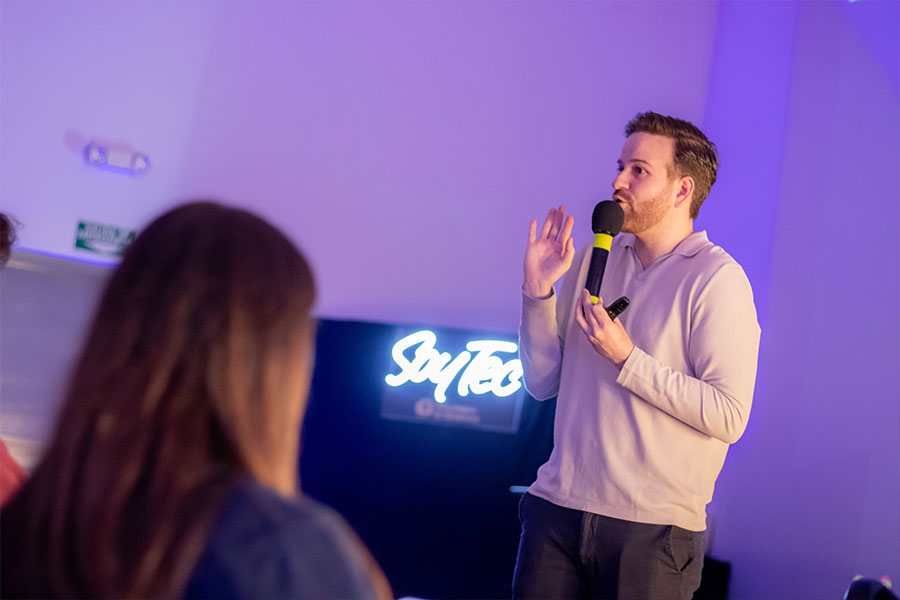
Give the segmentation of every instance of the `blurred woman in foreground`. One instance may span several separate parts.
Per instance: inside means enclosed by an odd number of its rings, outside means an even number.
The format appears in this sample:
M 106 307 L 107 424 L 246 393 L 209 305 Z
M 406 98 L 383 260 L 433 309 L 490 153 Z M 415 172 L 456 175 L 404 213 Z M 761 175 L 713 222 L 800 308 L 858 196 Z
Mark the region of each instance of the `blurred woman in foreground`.
M 385 598 L 391 594 L 383 575 L 345 522 L 335 512 L 299 495 L 297 476 L 299 435 L 310 379 L 315 329 L 310 313 L 316 292 L 310 266 L 289 240 L 269 224 L 247 212 L 208 202 L 181 206 L 159 217 L 137 237 L 111 276 L 73 372 L 52 442 L 32 478 L 0 515 L 0 595 L 6 597 L 134 597 Z

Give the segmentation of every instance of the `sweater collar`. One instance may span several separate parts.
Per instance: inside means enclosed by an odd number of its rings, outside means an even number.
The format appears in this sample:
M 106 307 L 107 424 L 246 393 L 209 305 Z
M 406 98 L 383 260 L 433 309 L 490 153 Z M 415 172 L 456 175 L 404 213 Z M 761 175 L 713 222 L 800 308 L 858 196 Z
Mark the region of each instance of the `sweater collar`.
M 705 245 L 709 243 L 707 232 L 703 230 L 701 231 L 696 231 L 692 233 L 676 245 L 676 247 L 668 254 L 678 254 L 686 257 L 690 257 L 698 253 Z M 622 234 L 622 244 L 634 250 L 635 238 L 634 234 Z

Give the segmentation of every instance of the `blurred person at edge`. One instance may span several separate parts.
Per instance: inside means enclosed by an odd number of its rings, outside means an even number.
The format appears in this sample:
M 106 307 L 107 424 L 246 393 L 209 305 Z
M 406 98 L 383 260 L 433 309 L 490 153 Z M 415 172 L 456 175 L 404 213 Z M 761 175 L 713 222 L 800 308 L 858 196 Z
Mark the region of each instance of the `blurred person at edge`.
M 586 244 L 576 258 L 571 236 L 574 218 L 561 207 L 549 211 L 540 233 L 532 220 L 525 257 L 520 346 L 526 387 L 537 400 L 557 396 L 553 451 L 520 503 L 522 531 L 513 584 L 513 597 L 583 597 L 640 600 L 688 600 L 699 586 L 705 547 L 706 508 L 729 447 L 744 433 L 754 389 L 760 333 L 750 284 L 741 266 L 702 231 L 694 231 L 694 221 L 716 178 L 719 154 L 699 128 L 678 118 L 647 112 L 638 115 L 624 127 L 626 138 L 612 183 L 614 199 L 624 211 L 623 234 L 613 238 L 597 305 L 585 289 L 592 244 Z M 603 307 L 603 296 L 612 300 L 622 295 L 630 297 L 631 306 L 614 321 Z M 552 285 L 565 274 L 557 299 Z
M 21 488 L 27 478 L 27 473 L 16 461 L 9 452 L 3 440 L 0 438 L 0 507 L 4 506 Z M 13 219 L 0 212 L 0 268 L 4 267 L 9 259 L 16 236 Z
M 390 598 L 391 592 L 383 573 L 348 525 L 337 513 L 299 494 L 297 449 L 310 381 L 314 347 L 314 277 L 306 260 L 283 234 L 254 214 L 207 201 L 179 206 L 156 219 L 132 243 L 109 280 L 68 386 L 55 433 L 44 457 L 19 494 L 0 513 L 0 594 L 4 597 L 81 598 Z

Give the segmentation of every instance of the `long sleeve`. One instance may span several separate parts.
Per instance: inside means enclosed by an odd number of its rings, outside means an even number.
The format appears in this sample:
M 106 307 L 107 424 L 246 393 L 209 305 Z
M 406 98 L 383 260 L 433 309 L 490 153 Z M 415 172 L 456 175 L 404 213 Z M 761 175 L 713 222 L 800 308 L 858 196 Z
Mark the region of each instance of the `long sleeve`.
M 519 331 L 519 351 L 523 366 L 525 387 L 536 400 L 545 400 L 556 396 L 559 390 L 563 349 L 565 345 L 565 335 L 580 274 L 585 265 L 585 257 L 590 246 L 586 245 L 581 248 L 575 256 L 571 267 L 562 279 L 559 294 L 552 290 L 548 298 L 536 299 L 522 293 L 522 312 Z
M 522 363 L 525 387 L 535 399 L 544 400 L 554 397 L 558 393 L 562 358 L 562 346 L 558 331 L 556 314 L 557 298 L 553 291 L 548 298 L 540 299 L 533 298 L 522 292 L 522 315 L 519 332 L 519 352 Z
M 687 354 L 693 372 L 689 374 L 666 365 L 637 347 L 625 363 L 617 379 L 618 383 L 652 405 L 701 432 L 730 444 L 738 440 L 746 427 L 754 390 L 760 334 L 750 286 L 745 274 L 735 262 L 721 266 L 695 298 L 690 317 L 690 334 L 687 342 Z

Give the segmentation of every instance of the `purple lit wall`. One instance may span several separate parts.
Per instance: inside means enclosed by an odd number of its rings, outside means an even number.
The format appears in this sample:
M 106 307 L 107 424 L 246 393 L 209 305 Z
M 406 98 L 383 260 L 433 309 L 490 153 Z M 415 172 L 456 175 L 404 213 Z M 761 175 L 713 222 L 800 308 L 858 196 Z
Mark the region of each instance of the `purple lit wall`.
M 736 246 L 754 246 L 768 265 L 766 296 L 756 295 L 764 318 L 758 381 L 752 422 L 743 440 L 732 449 L 712 511 L 718 516 L 716 552 L 735 560 L 733 588 L 743 598 L 831 598 L 853 572 L 900 577 L 900 244 L 900 46 L 900 4 L 861 1 L 856 3 L 802 3 L 747 10 L 747 4 L 722 4 L 720 24 L 732 17 L 731 29 L 747 48 L 743 61 L 762 75 L 757 86 L 735 87 L 729 100 L 737 129 L 752 142 L 732 159 L 766 165 L 766 170 L 745 173 L 739 199 L 760 209 L 762 218 L 724 227 L 710 223 L 710 230 L 729 230 Z M 781 63 L 769 51 L 790 37 L 794 38 Z M 753 44 L 745 27 L 768 11 L 753 34 L 767 32 Z M 768 148 L 752 143 L 779 129 L 781 138 Z M 777 24 L 794 21 L 783 31 Z M 778 170 L 773 191 L 772 168 Z M 713 106 L 713 114 L 729 112 Z
M 589 240 L 586 218 L 595 202 L 608 197 L 624 123 L 639 110 L 651 109 L 693 120 L 717 142 L 723 159 L 718 182 L 697 224 L 743 264 L 754 286 L 763 332 L 755 410 L 745 437 L 731 450 L 712 505 L 714 555 L 733 562 L 732 598 L 838 598 L 855 574 L 900 576 L 900 105 L 900 4 L 893 2 L 449 2 L 42 2 L 3 0 L 0 11 L 0 208 L 22 220 L 20 247 L 77 258 L 91 258 L 73 247 L 76 223 L 85 219 L 135 229 L 176 201 L 201 195 L 243 204 L 270 218 L 297 240 L 315 264 L 322 292 L 318 309 L 321 316 L 513 331 L 517 327 L 522 248 L 529 219 L 543 216 L 550 204 L 566 203 L 576 215 L 577 244 Z M 92 139 L 116 142 L 148 154 L 153 168 L 135 178 L 86 167 L 80 151 Z
M 14 2 L 3 3 L 3 142 L 2 146 L 3 204 L 29 226 L 22 231 L 22 246 L 69 255 L 78 218 L 135 228 L 178 198 L 208 195 L 250 205 L 290 232 L 313 258 L 322 288 L 319 311 L 325 316 L 407 321 L 514 330 L 517 324 L 522 252 L 529 219 L 543 215 L 551 203 L 565 203 L 582 218 L 578 241 L 590 238 L 586 216 L 598 200 L 608 197 L 625 121 L 646 106 L 702 120 L 718 12 L 715 4 L 592 5 L 588 3 L 430 2 L 199 2 L 186 3 Z M 136 180 L 85 167 L 74 140 L 97 137 L 128 142 L 151 157 L 152 171 Z M 654 45 L 632 43 L 639 22 L 667 52 L 661 57 Z

